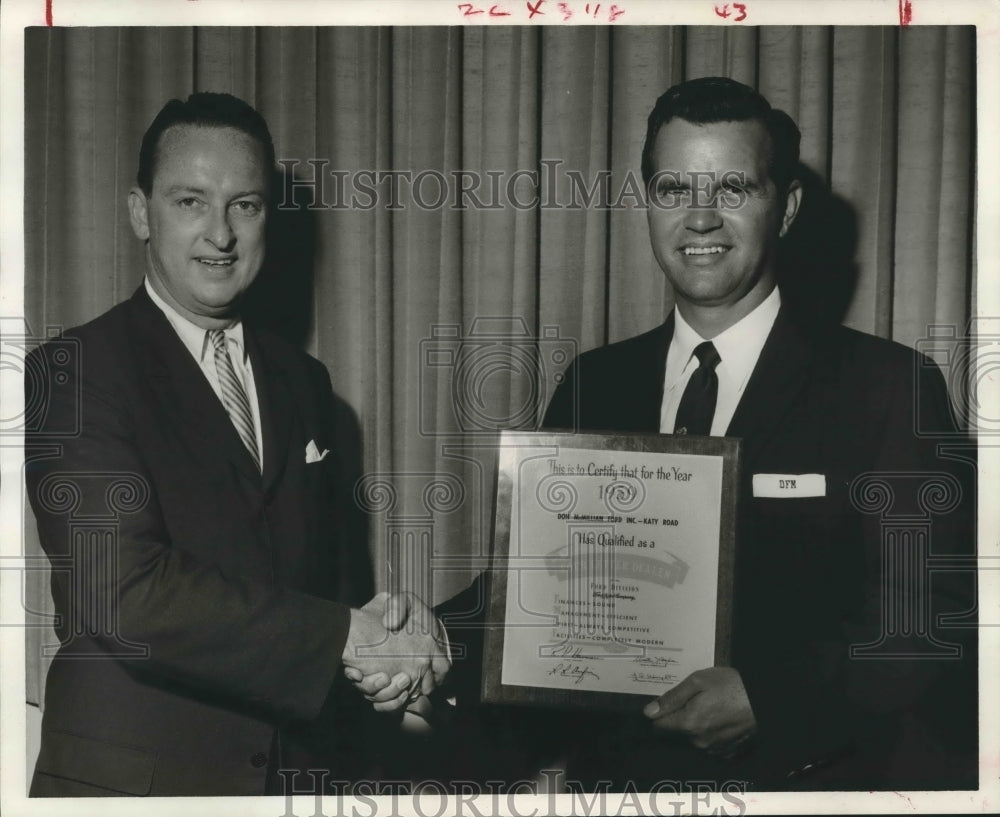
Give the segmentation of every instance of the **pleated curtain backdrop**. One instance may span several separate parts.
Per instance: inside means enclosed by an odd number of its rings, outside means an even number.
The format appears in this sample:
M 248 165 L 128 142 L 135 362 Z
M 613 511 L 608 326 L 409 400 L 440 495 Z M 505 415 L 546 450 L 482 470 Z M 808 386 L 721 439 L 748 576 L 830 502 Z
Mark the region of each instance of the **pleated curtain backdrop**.
M 489 419 L 511 417 L 529 426 L 537 420 L 567 355 L 650 329 L 662 321 L 673 302 L 651 250 L 641 208 L 534 207 L 532 173 L 577 171 L 589 187 L 607 170 L 612 201 L 638 170 L 646 116 L 661 91 L 682 79 L 722 74 L 755 86 L 800 124 L 804 165 L 854 214 L 854 230 L 839 249 L 852 256 L 857 273 L 842 316 L 849 326 L 914 345 L 933 323 L 965 327 L 974 308 L 973 199 L 975 33 L 973 28 L 491 27 L 393 28 L 51 28 L 26 31 L 25 310 L 31 329 L 77 326 L 131 295 L 143 278 L 144 250 L 129 228 L 126 206 L 142 132 L 166 100 L 199 90 L 228 91 L 256 105 L 272 128 L 278 155 L 302 182 L 321 174 L 325 187 L 298 186 L 295 201 L 337 205 L 334 170 L 349 180 L 366 170 L 480 174 L 500 179 L 501 207 L 385 207 L 386 183 L 377 206 L 301 208 L 287 215 L 272 270 L 274 292 L 301 296 L 305 305 L 283 325 L 330 370 L 334 388 L 358 418 L 363 456 L 357 498 L 370 510 L 368 539 L 380 590 L 393 580 L 440 600 L 460 589 L 485 565 L 489 553 L 494 463 Z M 39 647 L 55 640 L 45 623 L 51 607 L 45 575 L 33 571 L 29 583 L 28 701 L 40 702 L 45 670 Z M 429 173 L 420 185 L 424 202 L 438 198 L 438 176 Z M 30 553 L 40 552 L 29 511 L 24 536 Z M 819 232 L 816 255 L 839 250 Z M 559 177 L 556 200 L 569 201 L 570 187 Z M 504 346 L 487 340 L 498 331 L 515 338 Z M 541 364 L 546 378 L 540 389 L 530 374 Z M 468 365 L 479 348 L 482 366 Z M 490 204 L 485 184 L 476 194 Z

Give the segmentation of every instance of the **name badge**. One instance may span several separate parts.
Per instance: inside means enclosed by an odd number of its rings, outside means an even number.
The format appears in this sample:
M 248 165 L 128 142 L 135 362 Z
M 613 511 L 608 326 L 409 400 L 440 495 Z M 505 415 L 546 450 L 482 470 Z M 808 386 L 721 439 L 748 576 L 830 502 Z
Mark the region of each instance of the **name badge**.
M 763 498 L 802 498 L 826 496 L 826 477 L 822 474 L 753 474 L 753 496 Z

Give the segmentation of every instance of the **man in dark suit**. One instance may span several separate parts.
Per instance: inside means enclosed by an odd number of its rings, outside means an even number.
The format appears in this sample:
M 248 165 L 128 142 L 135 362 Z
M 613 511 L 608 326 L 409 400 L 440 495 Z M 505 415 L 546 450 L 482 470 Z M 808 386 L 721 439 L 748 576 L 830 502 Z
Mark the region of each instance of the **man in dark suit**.
M 332 387 L 323 365 L 279 339 L 242 321 L 239 308 L 263 261 L 275 153 L 266 123 L 247 103 L 225 94 L 194 94 L 185 102 L 171 100 L 154 120 L 142 141 L 137 184 L 128 197 L 132 229 L 147 245 L 147 278 L 132 298 L 40 350 L 39 367 L 74 373 L 50 404 L 42 431 L 28 441 L 26 479 L 43 546 L 53 564 L 52 588 L 62 645 L 48 674 L 41 742 L 31 793 L 38 796 L 259 794 L 279 791 L 279 770 L 309 734 L 334 729 L 344 696 L 337 678 L 349 667 L 389 682 L 389 700 L 429 692 L 448 669 L 435 626 L 386 630 L 384 596 L 353 609 L 343 585 L 343 549 L 337 544 L 339 471 Z M 78 435 L 57 437 L 53 430 L 75 425 L 78 410 Z M 410 615 L 426 611 L 420 602 L 410 599 Z M 308 778 L 294 781 L 296 791 L 307 788 Z
M 938 368 L 908 348 L 838 326 L 818 325 L 783 302 L 777 284 L 779 241 L 792 228 L 803 197 L 797 176 L 799 133 L 792 120 L 751 89 L 728 79 L 708 78 L 679 84 L 661 96 L 650 116 L 641 164 L 649 195 L 648 220 L 654 254 L 674 290 L 676 306 L 663 325 L 645 334 L 585 353 L 571 364 L 544 417 L 545 428 L 724 435 L 743 439 L 731 666 L 698 670 L 629 717 L 527 712 L 530 723 L 516 738 L 569 757 L 565 776 L 588 789 L 605 783 L 653 790 L 671 780 L 770 788 L 942 788 L 975 786 L 975 619 L 946 631 L 940 617 L 974 609 L 969 574 L 928 575 L 927 554 L 971 556 L 973 500 L 969 466 L 938 456 L 937 444 L 955 435 L 945 385 Z M 468 647 L 469 662 L 458 661 L 453 677 L 473 700 L 477 692 L 476 666 L 482 655 L 478 632 L 462 629 L 461 618 L 488 598 L 481 583 L 441 607 L 452 643 Z M 510 722 L 510 715 L 479 714 L 489 722 Z

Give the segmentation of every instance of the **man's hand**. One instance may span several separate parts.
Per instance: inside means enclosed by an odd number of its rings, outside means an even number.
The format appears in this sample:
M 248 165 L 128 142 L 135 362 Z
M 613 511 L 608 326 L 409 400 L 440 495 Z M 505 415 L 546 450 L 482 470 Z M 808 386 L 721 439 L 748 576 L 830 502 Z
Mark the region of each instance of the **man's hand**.
M 442 682 L 451 665 L 444 629 L 427 606 L 417 597 L 409 593 L 393 596 L 383 593 L 376 596 L 360 610 L 351 610 L 351 627 L 343 655 L 345 674 L 374 706 L 377 711 L 392 711 L 430 692 Z
M 756 728 L 756 721 L 738 670 L 725 667 L 714 667 L 694 672 L 679 684 L 646 706 L 642 712 L 653 721 L 654 728 L 688 735 L 694 747 L 727 757 L 733 755 L 739 746 L 752 736 Z

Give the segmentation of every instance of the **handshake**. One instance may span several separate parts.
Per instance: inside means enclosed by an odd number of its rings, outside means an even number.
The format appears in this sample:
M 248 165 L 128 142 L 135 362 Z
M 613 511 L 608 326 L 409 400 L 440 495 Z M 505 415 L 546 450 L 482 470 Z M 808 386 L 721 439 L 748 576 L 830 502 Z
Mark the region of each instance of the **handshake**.
M 359 610 L 352 608 L 349 633 L 342 657 L 345 675 L 374 706 L 375 711 L 390 712 L 405 706 L 414 706 L 422 695 L 427 695 L 442 683 L 451 665 L 447 636 L 443 627 L 426 604 L 413 594 L 407 593 L 391 596 L 387 593 L 380 593 Z

